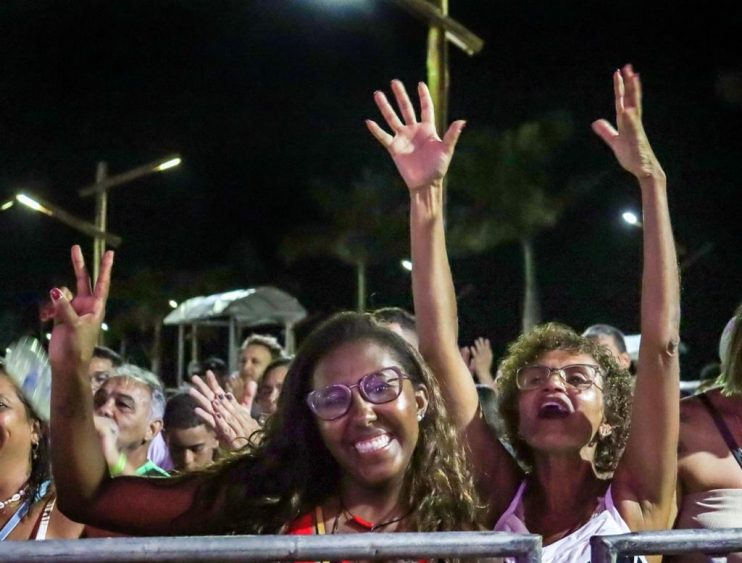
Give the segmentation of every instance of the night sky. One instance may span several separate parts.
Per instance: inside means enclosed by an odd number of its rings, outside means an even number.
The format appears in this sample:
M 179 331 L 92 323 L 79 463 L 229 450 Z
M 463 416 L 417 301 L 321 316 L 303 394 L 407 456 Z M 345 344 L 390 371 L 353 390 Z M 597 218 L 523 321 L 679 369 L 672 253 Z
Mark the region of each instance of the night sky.
M 425 79 L 426 25 L 385 0 L 304 0 L 55 2 L 6 0 L 0 4 L 0 198 L 3 202 L 25 188 L 92 222 L 93 200 L 79 198 L 76 191 L 94 180 L 96 161 L 107 161 L 112 175 L 176 152 L 184 157 L 180 168 L 115 189 L 110 196 L 109 229 L 124 238 L 113 274 L 112 319 L 129 305 L 116 294 L 116 284 L 137 275 L 158 280 L 164 309 L 169 298 L 188 298 L 187 288 L 198 289 L 200 272 L 219 270 L 225 290 L 272 283 L 296 295 L 311 314 L 300 335 L 325 315 L 354 306 L 355 274 L 351 267 L 327 256 L 286 263 L 280 249 L 285 236 L 324 220 L 308 193 L 317 181 L 343 188 L 369 170 L 394 176 L 393 165 L 364 128 L 363 118 L 377 116 L 371 93 L 398 77 L 410 85 Z M 646 129 L 667 174 L 676 239 L 689 256 L 708 243 L 714 247 L 683 271 L 683 338 L 688 348 L 682 375 L 689 379 L 716 356 L 718 335 L 740 299 L 739 205 L 742 110 L 742 14 L 707 3 L 647 2 L 506 2 L 490 0 L 451 0 L 451 15 L 485 39 L 484 51 L 471 58 L 451 45 L 450 118 L 466 118 L 470 126 L 503 130 L 556 111 L 568 112 L 576 128 L 553 179 L 556 184 L 597 173 L 602 180 L 571 206 L 556 226 L 535 239 L 544 318 L 563 321 L 580 330 L 595 322 L 613 323 L 628 333 L 638 332 L 641 232 L 620 222 L 620 212 L 629 206 L 638 209 L 639 189 L 590 129 L 592 119 L 613 117 L 611 71 L 629 61 L 643 75 Z M 54 220 L 16 207 L 0 214 L 0 345 L 23 332 L 38 331 L 37 304 L 52 284 L 72 282 L 67 249 L 77 241 L 89 252 L 91 241 Z M 479 256 L 456 258 L 452 264 L 460 302 L 462 344 L 482 335 L 492 338 L 498 356 L 519 330 L 523 271 L 518 245 L 509 243 Z M 399 256 L 369 268 L 369 306 L 411 306 L 409 275 L 398 266 Z M 166 353 L 172 362 L 172 332 L 166 332 Z

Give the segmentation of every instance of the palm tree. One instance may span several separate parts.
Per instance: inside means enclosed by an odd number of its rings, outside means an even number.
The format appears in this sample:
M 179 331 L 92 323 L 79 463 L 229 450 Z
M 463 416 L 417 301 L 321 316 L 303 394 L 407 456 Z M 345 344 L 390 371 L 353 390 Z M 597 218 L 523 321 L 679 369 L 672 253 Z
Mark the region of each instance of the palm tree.
M 321 221 L 295 231 L 288 235 L 282 244 L 281 253 L 287 261 L 318 255 L 330 255 L 355 268 L 357 281 L 356 308 L 360 313 L 366 309 L 366 290 L 367 268 L 371 265 L 393 256 L 402 256 L 407 246 L 407 227 L 405 190 L 397 185 L 400 181 L 383 174 L 364 169 L 360 178 L 346 187 L 341 187 L 322 181 L 315 181 L 310 190 L 311 198 L 320 210 Z
M 449 219 L 449 240 L 453 254 L 481 253 L 501 244 L 516 241 L 521 245 L 524 263 L 524 292 L 522 326 L 524 331 L 539 323 L 541 317 L 534 248 L 534 238 L 542 231 L 555 225 L 566 206 L 574 199 L 579 190 L 574 186 L 556 192 L 551 166 L 558 151 L 572 134 L 572 122 L 564 113 L 552 116 L 524 123 L 499 135 L 490 130 L 470 131 L 462 138 L 449 183 L 449 190 L 461 200 L 459 207 L 453 207 Z

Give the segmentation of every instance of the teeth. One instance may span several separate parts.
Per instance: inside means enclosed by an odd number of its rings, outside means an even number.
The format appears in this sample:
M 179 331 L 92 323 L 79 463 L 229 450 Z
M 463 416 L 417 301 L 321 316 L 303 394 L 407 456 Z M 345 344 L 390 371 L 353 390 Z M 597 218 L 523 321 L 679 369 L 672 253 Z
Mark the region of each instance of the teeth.
M 354 446 L 359 453 L 364 454 L 379 450 L 387 446 L 390 442 L 390 437 L 385 434 L 373 438 L 355 443 Z

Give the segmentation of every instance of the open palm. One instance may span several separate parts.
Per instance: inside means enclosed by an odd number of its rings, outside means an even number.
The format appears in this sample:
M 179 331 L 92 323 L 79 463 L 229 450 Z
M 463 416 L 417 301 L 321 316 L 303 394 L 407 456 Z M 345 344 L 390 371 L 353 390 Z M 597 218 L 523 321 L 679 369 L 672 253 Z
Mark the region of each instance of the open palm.
M 374 137 L 388 150 L 407 187 L 412 190 L 426 186 L 442 179 L 446 174 L 454 151 L 455 145 L 465 124 L 465 121 L 456 121 L 450 126 L 443 139 L 439 137 L 435 127 L 433 105 L 427 86 L 422 82 L 418 86 L 421 110 L 421 122 L 417 121 L 414 109 L 403 85 L 399 80 L 393 80 L 392 87 L 402 118 L 401 120 L 383 93 L 379 91 L 375 92 L 374 99 L 381 113 L 394 135 L 387 133 L 375 121 L 366 120 L 367 127 Z

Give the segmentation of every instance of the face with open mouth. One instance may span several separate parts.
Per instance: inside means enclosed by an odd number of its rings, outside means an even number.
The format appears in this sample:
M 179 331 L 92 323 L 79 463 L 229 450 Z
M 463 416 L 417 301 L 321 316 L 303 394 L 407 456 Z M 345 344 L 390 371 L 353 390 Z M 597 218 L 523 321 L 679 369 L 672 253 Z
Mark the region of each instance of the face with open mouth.
M 519 434 L 534 450 L 566 450 L 581 449 L 592 441 L 604 421 L 604 404 L 601 375 L 596 380 L 597 384 L 585 389 L 577 389 L 565 383 L 557 373 L 553 372 L 540 387 L 519 391 Z M 561 350 L 553 350 L 544 354 L 534 363 L 555 369 L 574 364 L 597 364 L 589 354 L 578 354 Z
M 381 404 L 374 404 L 366 400 L 360 393 L 358 387 L 352 387 L 351 402 L 348 412 L 334 420 L 325 420 L 315 417 L 320 434 L 325 444 L 342 469 L 344 482 L 372 488 L 399 483 L 403 479 L 418 440 L 419 426 L 417 415 L 427 406 L 427 393 L 425 388 L 407 379 L 403 379 L 401 391 L 397 398 Z M 387 367 L 400 367 L 389 350 L 373 342 L 361 341 L 344 344 L 332 351 L 318 363 L 313 375 L 313 390 L 322 389 L 332 385 L 355 386 L 363 376 Z

